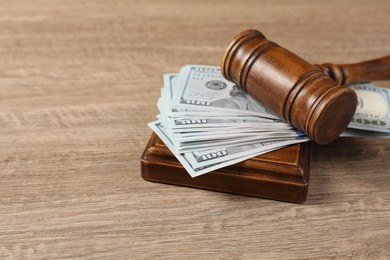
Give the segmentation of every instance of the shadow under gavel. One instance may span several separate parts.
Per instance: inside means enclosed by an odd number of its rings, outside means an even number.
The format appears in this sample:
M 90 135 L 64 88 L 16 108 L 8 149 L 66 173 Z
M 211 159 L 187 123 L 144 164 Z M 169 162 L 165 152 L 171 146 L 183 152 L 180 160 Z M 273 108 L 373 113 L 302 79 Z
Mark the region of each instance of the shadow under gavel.
M 246 30 L 237 35 L 226 49 L 221 62 L 221 70 L 224 77 L 240 86 L 245 91 L 282 119 L 306 133 L 316 144 L 326 144 L 336 139 L 349 124 L 354 114 L 357 104 L 357 96 L 353 91 L 341 85 L 365 81 L 390 79 L 390 56 L 354 64 L 337 65 L 332 63 L 325 63 L 321 65 L 313 65 L 284 48 L 271 41 L 267 40 L 263 34 L 256 30 Z

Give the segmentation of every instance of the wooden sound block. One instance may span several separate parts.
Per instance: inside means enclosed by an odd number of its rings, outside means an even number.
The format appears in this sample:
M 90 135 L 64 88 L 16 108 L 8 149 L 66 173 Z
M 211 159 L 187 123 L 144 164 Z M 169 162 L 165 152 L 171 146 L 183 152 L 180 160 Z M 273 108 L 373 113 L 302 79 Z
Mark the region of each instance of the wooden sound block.
M 165 183 L 217 191 L 264 198 L 297 203 L 302 203 L 306 200 L 308 189 L 311 152 L 311 142 L 293 145 L 262 155 L 253 158 L 194 178 L 192 178 L 160 139 L 153 133 L 145 149 L 141 159 L 141 173 L 143 178 L 148 181 Z

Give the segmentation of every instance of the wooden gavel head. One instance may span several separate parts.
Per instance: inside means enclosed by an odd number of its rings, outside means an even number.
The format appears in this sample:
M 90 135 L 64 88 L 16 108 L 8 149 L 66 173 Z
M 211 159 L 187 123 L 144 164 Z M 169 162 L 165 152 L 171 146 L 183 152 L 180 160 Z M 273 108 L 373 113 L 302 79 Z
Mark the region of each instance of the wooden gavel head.
M 332 72 L 338 81 L 345 81 L 342 69 L 335 64 L 315 65 L 311 64 L 284 48 L 271 41 L 267 40 L 263 34 L 255 30 L 246 30 L 236 36 L 226 50 L 222 59 L 221 70 L 224 77 L 240 86 L 245 91 L 274 113 L 297 128 L 304 131 L 312 140 L 319 144 L 326 144 L 337 138 L 348 125 L 355 111 L 357 103 L 357 97 L 354 91 L 342 86 L 329 76 Z

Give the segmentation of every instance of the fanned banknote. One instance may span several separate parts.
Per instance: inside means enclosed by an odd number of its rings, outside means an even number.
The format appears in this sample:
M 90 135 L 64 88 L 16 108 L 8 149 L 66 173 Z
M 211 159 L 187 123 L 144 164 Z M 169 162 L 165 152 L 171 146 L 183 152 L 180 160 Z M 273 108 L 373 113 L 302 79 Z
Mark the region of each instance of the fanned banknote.
M 232 113 L 252 115 L 269 118 L 278 118 L 258 102 L 246 93 L 239 87 L 235 84 L 223 78 L 219 67 L 194 65 L 188 65 L 181 68 L 177 82 L 177 94 L 174 95 L 172 105 L 173 108 L 186 108 L 206 111 L 210 112 L 211 111 L 232 112 Z
M 217 149 L 211 149 L 201 152 L 191 152 L 181 153 L 177 152 L 172 141 L 169 136 L 166 130 L 159 120 L 149 124 L 149 127 L 154 131 L 173 153 L 177 159 L 181 162 L 183 166 L 192 177 L 198 176 L 220 168 L 228 166 L 245 160 L 255 156 L 269 152 L 289 145 L 307 141 L 308 139 L 304 137 L 294 140 L 285 140 L 281 139 L 276 141 L 261 142 L 257 141 L 250 144 L 225 146 Z
M 378 87 L 370 83 L 360 83 L 347 86 L 351 89 L 355 91 L 358 97 L 358 103 L 356 111 L 350 123 L 349 128 L 361 129 L 366 130 L 380 132 L 385 132 L 390 133 L 390 89 Z
M 177 73 L 164 75 L 164 86 L 161 90 L 161 95 L 157 105 L 160 112 L 157 116 L 158 120 L 148 125 L 162 140 L 178 159 L 189 173 L 193 177 L 242 161 L 261 154 L 279 149 L 288 145 L 304 142 L 310 140 L 304 133 L 278 118 L 234 84 L 223 78 L 219 67 L 198 65 L 187 65 Z M 378 87 L 370 83 L 359 83 L 347 86 L 356 92 L 359 100 L 356 112 L 347 130 L 340 136 L 349 137 L 390 138 L 390 89 Z

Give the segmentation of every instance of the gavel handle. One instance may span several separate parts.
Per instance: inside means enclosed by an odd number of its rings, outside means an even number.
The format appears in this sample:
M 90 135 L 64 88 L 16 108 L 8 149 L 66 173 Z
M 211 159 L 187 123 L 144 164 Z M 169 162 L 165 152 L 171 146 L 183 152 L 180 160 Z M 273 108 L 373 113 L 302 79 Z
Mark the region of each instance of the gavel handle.
M 348 84 L 365 81 L 382 80 L 390 80 L 390 55 L 383 57 L 379 58 L 362 62 L 350 64 L 341 64 L 339 65 L 331 63 L 325 63 L 321 65 L 317 65 L 319 68 L 333 79 L 340 85 Z

